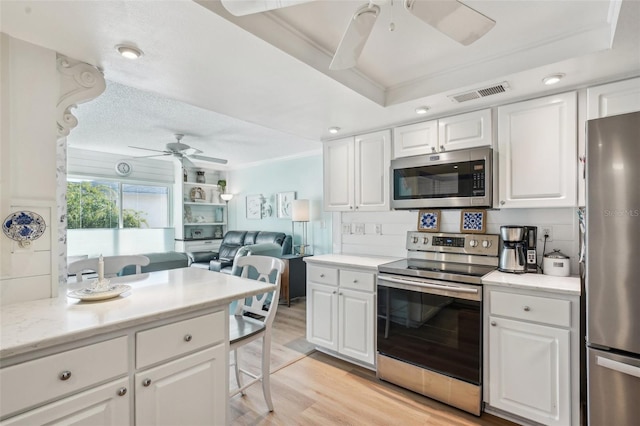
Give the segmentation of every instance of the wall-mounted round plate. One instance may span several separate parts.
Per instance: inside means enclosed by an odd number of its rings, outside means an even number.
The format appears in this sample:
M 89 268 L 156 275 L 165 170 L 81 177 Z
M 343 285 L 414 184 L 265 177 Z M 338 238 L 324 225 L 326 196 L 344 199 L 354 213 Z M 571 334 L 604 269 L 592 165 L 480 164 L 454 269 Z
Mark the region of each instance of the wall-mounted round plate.
M 42 236 L 46 228 L 45 220 L 39 214 L 28 211 L 20 211 L 7 216 L 2 224 L 2 230 L 6 236 L 15 241 L 22 243 L 30 242 L 37 239 Z

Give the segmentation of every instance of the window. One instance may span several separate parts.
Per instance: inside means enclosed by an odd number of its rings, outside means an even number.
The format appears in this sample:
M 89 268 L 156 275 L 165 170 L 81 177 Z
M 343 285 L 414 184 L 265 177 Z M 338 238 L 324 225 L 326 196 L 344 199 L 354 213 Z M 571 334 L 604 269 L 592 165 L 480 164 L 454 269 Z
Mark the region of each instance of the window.
M 170 199 L 168 186 L 135 184 L 116 181 L 79 178 L 69 178 L 67 184 L 67 215 L 68 229 L 113 228 L 163 228 L 169 226 L 169 209 Z

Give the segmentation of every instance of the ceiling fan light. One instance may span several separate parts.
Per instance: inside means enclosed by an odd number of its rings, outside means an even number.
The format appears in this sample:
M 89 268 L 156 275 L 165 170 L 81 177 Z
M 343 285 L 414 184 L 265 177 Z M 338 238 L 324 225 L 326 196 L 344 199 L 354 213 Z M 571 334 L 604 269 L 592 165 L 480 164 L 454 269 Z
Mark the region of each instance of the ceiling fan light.
M 562 73 L 556 73 L 558 74 L 549 75 L 543 78 L 542 81 L 545 85 L 552 85 L 557 83 L 566 75 Z
M 333 134 L 337 134 L 340 130 L 340 128 L 338 127 L 331 127 L 328 129 L 329 133 Z
M 123 57 L 130 59 L 137 59 L 143 55 L 143 52 L 139 49 L 133 46 L 125 45 L 118 45 L 117 44 L 116 49 Z
M 415 113 L 420 115 L 425 114 L 427 113 L 430 108 L 427 106 L 420 106 L 415 108 Z

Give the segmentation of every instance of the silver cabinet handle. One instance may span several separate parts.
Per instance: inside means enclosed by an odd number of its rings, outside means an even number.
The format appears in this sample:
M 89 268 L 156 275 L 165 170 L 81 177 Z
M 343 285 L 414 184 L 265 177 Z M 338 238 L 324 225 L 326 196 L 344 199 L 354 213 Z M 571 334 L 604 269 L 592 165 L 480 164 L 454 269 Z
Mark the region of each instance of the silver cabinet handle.
M 126 395 L 127 391 L 127 388 L 125 387 L 121 387 L 123 388 L 118 389 L 117 394 L 118 396 L 122 396 Z
M 61 372 L 59 376 L 59 379 L 63 381 L 65 381 L 71 378 L 72 373 L 70 371 L 66 370 L 62 372 Z
M 184 341 L 189 342 L 192 340 L 192 335 L 190 334 L 186 334 L 184 337 Z
M 338 294 L 342 296 L 344 294 L 341 292 Z
M 355 279 L 353 281 L 354 285 L 356 283 L 358 283 L 358 281 L 359 280 Z
M 320 277 L 323 278 L 326 276 L 324 274 L 320 274 Z
M 504 199 L 503 201 L 502 199 L 500 202 L 501 205 L 504 205 L 505 203 Z
M 332 293 L 332 294 L 336 294 L 338 292 L 334 290 Z
M 444 145 L 440 145 L 440 149 L 441 151 L 445 151 L 445 149 Z
M 532 309 L 528 306 L 524 306 L 523 309 L 524 311 L 528 312 Z
M 496 321 L 492 321 L 490 322 L 491 326 L 496 326 L 497 325 Z
M 146 387 L 150 386 L 151 382 L 151 379 L 147 378 L 148 379 L 144 379 L 142 383 L 144 387 Z

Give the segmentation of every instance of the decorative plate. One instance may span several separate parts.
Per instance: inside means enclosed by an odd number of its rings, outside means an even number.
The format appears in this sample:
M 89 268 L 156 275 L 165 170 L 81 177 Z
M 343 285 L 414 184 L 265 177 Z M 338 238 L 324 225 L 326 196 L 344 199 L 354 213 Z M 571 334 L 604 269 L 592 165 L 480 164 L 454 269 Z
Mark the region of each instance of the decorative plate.
M 42 236 L 46 228 L 45 220 L 39 214 L 28 211 L 22 211 L 11 214 L 3 221 L 2 228 L 5 235 L 11 239 L 20 243 L 33 241 Z
M 461 210 L 460 231 L 463 233 L 486 233 L 486 221 L 487 215 L 486 210 Z
M 425 232 L 438 232 L 440 228 L 440 210 L 420 210 L 418 216 L 418 223 L 417 230 Z
M 68 297 L 76 298 L 89 301 L 96 300 L 101 300 L 113 298 L 118 296 L 121 294 L 131 290 L 131 287 L 127 285 L 114 285 L 103 291 L 97 291 L 90 288 L 86 288 L 78 290 L 68 292 Z

